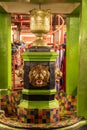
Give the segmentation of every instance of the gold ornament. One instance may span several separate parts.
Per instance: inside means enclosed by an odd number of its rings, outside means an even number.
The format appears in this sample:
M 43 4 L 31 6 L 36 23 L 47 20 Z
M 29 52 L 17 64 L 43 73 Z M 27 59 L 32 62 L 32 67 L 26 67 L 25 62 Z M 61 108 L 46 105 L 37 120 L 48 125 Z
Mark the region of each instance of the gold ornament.
M 35 87 L 42 87 L 47 85 L 49 81 L 50 77 L 50 73 L 48 69 L 50 68 L 48 66 L 40 65 L 36 65 L 38 66 L 34 66 L 30 67 L 29 78 L 29 82 Z
M 50 17 L 51 15 L 50 10 L 41 10 L 33 9 L 32 11 L 31 9 L 30 16 L 30 28 L 31 32 L 35 34 L 37 36 L 37 40 L 32 43 L 32 46 L 46 46 L 47 45 L 46 41 L 43 40 L 43 35 L 49 32 L 50 30 Z

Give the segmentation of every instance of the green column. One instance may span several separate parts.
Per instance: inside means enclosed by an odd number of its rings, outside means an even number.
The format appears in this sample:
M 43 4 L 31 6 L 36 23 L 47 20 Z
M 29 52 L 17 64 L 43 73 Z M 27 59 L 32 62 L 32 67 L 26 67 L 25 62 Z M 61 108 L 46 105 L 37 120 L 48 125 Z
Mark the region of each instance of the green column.
M 6 13 L 0 13 L 0 94 L 7 94 L 9 89 L 11 89 L 12 84 L 11 83 L 11 26 L 10 15 Z
M 67 94 L 76 95 L 77 91 L 78 81 L 78 53 L 79 37 L 79 18 L 78 16 L 74 16 L 70 15 L 72 16 L 68 16 L 67 21 L 67 34 L 66 49 L 66 92 Z
M 80 39 L 79 54 L 79 60 L 80 60 L 79 65 L 80 69 L 79 67 L 79 79 L 78 94 L 78 106 L 77 104 L 78 110 L 78 115 L 81 116 L 85 116 L 83 117 L 87 118 L 87 0 L 82 0 L 82 5 L 80 19 L 81 19 L 80 24 Z

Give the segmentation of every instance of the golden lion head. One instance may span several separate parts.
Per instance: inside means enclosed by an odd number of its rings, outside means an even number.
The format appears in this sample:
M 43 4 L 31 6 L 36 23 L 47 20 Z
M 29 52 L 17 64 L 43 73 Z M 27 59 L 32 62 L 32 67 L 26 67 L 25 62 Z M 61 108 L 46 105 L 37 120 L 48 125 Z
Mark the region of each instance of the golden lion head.
M 34 66 L 30 67 L 29 77 L 29 81 L 33 86 L 38 87 L 46 86 L 49 81 L 50 75 L 50 73 L 48 69 L 50 68 L 48 66 L 40 65 L 36 65 L 38 66 Z

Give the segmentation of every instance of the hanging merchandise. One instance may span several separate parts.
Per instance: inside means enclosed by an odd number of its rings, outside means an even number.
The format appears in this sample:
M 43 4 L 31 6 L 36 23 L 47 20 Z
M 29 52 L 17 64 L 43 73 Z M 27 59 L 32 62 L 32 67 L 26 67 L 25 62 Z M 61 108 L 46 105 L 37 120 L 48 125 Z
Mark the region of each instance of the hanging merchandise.
M 64 44 L 66 43 L 62 44 L 62 49 L 63 53 L 61 65 L 61 70 L 63 74 L 62 80 L 61 81 L 61 85 L 63 90 L 66 91 L 66 44 Z

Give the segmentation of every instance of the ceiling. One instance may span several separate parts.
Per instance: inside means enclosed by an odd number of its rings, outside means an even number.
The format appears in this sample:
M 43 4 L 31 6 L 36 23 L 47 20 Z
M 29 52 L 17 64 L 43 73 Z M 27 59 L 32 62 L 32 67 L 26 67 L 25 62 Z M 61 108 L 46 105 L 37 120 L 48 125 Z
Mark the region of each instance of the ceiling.
M 61 2 L 57 2 L 57 0 L 54 0 L 54 3 L 53 0 L 50 0 L 53 2 L 51 2 L 48 0 L 48 2 L 44 2 L 46 3 L 42 2 L 34 3 L 33 0 L 32 1 L 31 3 L 30 0 L 18 0 L 18 1 L 16 0 L 16 2 L 0 2 L 0 6 L 7 12 L 9 13 L 28 14 L 30 10 L 35 9 L 33 8 L 38 9 L 39 9 L 40 6 L 42 10 L 43 8 L 44 10 L 48 9 L 51 9 L 51 13 L 64 14 L 69 14 L 73 12 L 80 4 L 80 2 L 73 2 L 67 3 L 69 2 L 62 2 L 65 0 L 61 0 Z M 40 1 L 42 0 L 37 0 Z M 11 1 L 13 0 L 9 0 Z

